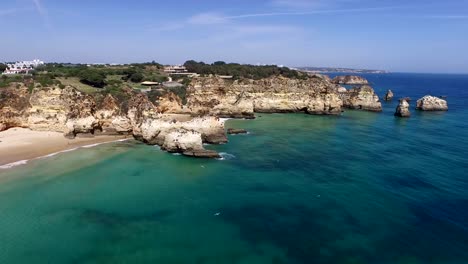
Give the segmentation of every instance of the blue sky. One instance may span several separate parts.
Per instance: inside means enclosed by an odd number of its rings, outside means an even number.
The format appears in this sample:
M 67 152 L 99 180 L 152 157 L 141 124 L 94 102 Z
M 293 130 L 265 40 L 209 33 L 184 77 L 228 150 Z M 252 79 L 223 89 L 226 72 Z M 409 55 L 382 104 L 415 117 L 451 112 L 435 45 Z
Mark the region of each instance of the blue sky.
M 117 1 L 101 0 L 0 0 L 0 15 L 2 38 L 0 45 L 0 61 L 6 61 L 39 58 L 47 61 L 70 62 L 121 63 L 150 61 L 154 60 L 166 64 L 183 63 L 187 58 L 209 62 L 219 60 L 252 63 L 284 64 L 290 66 L 326 66 L 383 69 L 394 71 L 468 73 L 468 0 L 447 0 L 443 1 L 419 0 L 269 0 L 195 1 L 183 0 L 173 1 L 123 0 Z

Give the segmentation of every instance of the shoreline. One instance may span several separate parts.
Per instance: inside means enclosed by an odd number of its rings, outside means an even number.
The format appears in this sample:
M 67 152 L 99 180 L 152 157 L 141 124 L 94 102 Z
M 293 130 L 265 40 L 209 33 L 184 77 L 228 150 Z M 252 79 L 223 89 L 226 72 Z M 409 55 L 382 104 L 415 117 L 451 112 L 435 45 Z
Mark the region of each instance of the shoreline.
M 8 130 L 0 132 L 0 169 L 8 169 L 20 165 L 25 164 L 30 160 L 38 159 L 53 156 L 58 154 L 75 150 L 79 148 L 90 148 L 101 144 L 114 142 L 132 138 L 129 136 L 98 136 L 90 138 L 81 138 L 69 139 L 64 137 L 62 133 L 57 132 L 37 131 L 21 128 L 12 128 Z

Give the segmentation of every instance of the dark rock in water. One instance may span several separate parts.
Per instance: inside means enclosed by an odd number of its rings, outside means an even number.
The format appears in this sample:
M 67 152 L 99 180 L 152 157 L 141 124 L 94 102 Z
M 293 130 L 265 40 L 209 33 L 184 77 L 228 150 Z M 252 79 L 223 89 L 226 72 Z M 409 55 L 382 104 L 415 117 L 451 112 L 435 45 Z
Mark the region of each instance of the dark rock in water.
M 201 158 L 221 158 L 221 157 L 216 151 L 210 150 L 201 149 L 199 150 L 192 150 L 183 152 L 182 154 L 186 156 Z
M 402 99 L 401 99 L 398 106 L 397 105 L 396 111 L 394 115 L 398 117 L 410 117 L 411 114 L 409 110 L 409 104 L 406 100 Z
M 427 95 L 417 101 L 417 104 L 416 109 L 424 111 L 447 111 L 448 109 L 447 101 L 434 96 Z
M 248 133 L 247 131 L 243 129 L 239 129 L 229 128 L 227 131 L 227 133 L 232 135 L 239 134 L 244 134 Z
M 384 100 L 387 101 L 389 101 L 393 99 L 394 95 L 392 91 L 390 90 L 389 89 L 384 97 Z

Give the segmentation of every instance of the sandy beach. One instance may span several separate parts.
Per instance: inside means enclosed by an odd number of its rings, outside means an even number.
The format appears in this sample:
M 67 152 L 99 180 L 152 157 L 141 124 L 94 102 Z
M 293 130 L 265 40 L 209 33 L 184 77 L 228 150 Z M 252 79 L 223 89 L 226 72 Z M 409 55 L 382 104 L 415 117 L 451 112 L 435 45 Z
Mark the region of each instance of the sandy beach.
M 24 160 L 33 159 L 54 153 L 79 147 L 94 144 L 110 142 L 126 138 L 125 136 L 100 136 L 89 138 L 81 138 L 69 139 L 64 137 L 62 133 L 55 132 L 37 131 L 21 128 L 13 128 L 0 133 L 0 166 Z

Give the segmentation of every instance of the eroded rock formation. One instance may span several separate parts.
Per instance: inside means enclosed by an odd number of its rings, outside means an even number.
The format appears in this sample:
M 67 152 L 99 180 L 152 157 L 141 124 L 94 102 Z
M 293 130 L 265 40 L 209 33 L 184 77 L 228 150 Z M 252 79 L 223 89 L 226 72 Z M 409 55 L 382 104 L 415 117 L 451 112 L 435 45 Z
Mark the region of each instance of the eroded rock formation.
M 411 115 L 409 108 L 409 103 L 404 99 L 400 99 L 399 104 L 397 107 L 394 115 L 398 117 L 410 117 Z
M 362 86 L 351 88 L 347 93 L 342 95 L 344 107 L 351 109 L 365 110 L 378 112 L 382 111 L 382 106 L 378 96 L 377 96 L 372 88 L 368 85 L 362 85 Z
M 426 95 L 417 101 L 416 109 L 424 111 L 447 111 L 448 109 L 447 101 L 440 98 L 428 95 Z
M 386 101 L 389 101 L 393 99 L 394 95 L 392 91 L 390 90 L 388 90 L 384 97 L 385 102 Z
M 56 87 L 36 89 L 30 92 L 25 87 L 15 88 L 0 89 L 0 131 L 13 127 L 25 127 L 33 130 L 62 132 L 66 136 L 71 138 L 82 135 L 121 135 L 132 134 L 135 138 L 151 144 L 159 144 L 164 150 L 181 152 L 187 155 L 201 157 L 218 157 L 216 152 L 204 150 L 202 143 L 222 143 L 227 141 L 224 129 L 224 123 L 218 117 L 211 117 L 195 118 L 189 121 L 178 121 L 165 117 L 149 99 L 143 93 L 134 93 L 130 90 L 126 91 L 128 97 L 124 102 L 120 102 L 110 94 L 106 95 L 100 103 L 96 103 L 96 98 L 82 93 L 71 87 L 61 89 Z M 188 139 L 179 139 L 185 135 Z

